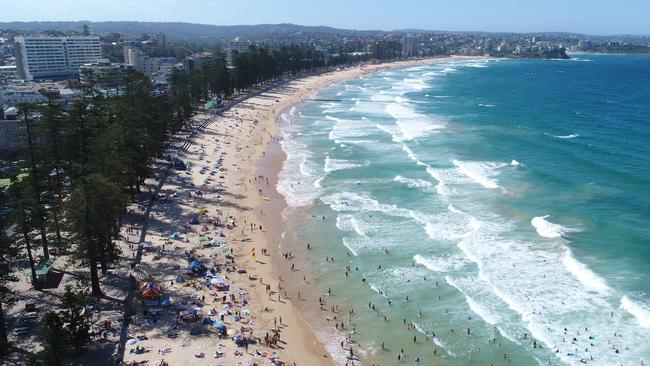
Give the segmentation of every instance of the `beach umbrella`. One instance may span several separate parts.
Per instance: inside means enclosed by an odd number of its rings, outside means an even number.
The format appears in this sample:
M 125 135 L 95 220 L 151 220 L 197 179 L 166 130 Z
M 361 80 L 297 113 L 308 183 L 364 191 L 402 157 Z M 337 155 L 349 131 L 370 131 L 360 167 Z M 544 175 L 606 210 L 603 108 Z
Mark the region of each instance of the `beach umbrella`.
M 138 343 L 138 339 L 134 338 L 127 340 L 126 344 L 129 345 L 134 345 Z
M 209 240 L 207 237 L 203 236 L 199 237 L 198 241 L 201 242 L 205 242 Z
M 143 290 L 142 296 L 145 298 L 152 298 L 157 296 L 158 294 L 153 288 L 149 288 L 144 291 Z

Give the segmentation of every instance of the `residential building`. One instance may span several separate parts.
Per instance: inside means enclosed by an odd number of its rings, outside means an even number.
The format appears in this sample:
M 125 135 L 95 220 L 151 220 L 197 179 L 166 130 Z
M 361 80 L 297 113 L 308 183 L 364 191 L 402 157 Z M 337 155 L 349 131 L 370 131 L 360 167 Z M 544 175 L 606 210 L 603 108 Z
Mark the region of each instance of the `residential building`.
M 417 56 L 417 37 L 409 35 L 402 37 L 402 57 L 406 57 L 405 58 Z
M 87 36 L 54 37 L 46 36 L 20 36 L 14 38 L 14 48 L 18 77 L 25 80 L 44 79 L 50 78 L 54 79 L 76 77 L 81 65 L 101 59 L 101 49 L 99 37 Z
M 12 120 L 0 120 L 0 152 L 8 152 L 16 150 L 21 144 L 24 139 L 24 123 L 16 118 Z M 11 114 L 15 111 L 13 109 L 5 112 Z
M 131 66 L 135 70 L 151 77 L 153 75 L 159 72 L 161 66 L 174 65 L 176 62 L 175 58 L 171 57 L 150 58 L 150 57 L 144 54 L 144 52 L 137 48 L 130 46 L 124 46 L 123 52 L 124 54 L 124 62 L 127 66 Z
M 162 48 L 166 48 L 167 43 L 165 34 L 161 32 L 158 32 L 155 37 L 157 45 Z
M 203 62 L 207 55 L 203 54 L 194 54 L 190 56 L 187 56 L 183 61 L 183 70 L 191 71 L 192 70 L 201 70 L 203 67 Z
M 230 42 L 226 48 L 226 61 L 228 65 L 233 65 L 234 55 L 242 53 L 249 52 L 251 44 L 250 42 L 241 40 L 240 37 L 236 37 Z
M 12 107 L 17 105 L 21 103 L 43 103 L 47 102 L 47 98 L 34 89 L 14 86 L 10 86 L 6 87 L 0 88 L 0 106 L 8 107 Z
M 11 66 L 0 66 L 0 84 L 6 84 L 10 81 L 13 80 L 18 79 L 17 69 L 15 65 Z
M 101 59 L 96 62 L 85 64 L 80 67 L 80 75 L 79 79 L 80 83 L 85 84 L 89 82 L 94 82 L 96 87 L 106 94 L 116 90 L 116 85 L 120 84 L 123 80 L 124 74 L 122 71 L 132 66 L 121 64 L 116 64 L 112 63 L 107 59 Z M 66 92 L 61 90 L 62 101 Z M 89 78 L 91 74 L 93 78 Z

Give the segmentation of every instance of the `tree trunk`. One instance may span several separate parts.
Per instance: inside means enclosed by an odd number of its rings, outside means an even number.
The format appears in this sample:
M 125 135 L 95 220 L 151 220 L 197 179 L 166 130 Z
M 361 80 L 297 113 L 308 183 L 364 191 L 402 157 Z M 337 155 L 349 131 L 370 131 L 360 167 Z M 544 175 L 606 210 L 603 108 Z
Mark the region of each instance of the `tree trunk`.
M 96 298 L 100 298 L 102 296 L 102 292 L 100 287 L 98 271 L 97 270 L 97 264 L 95 260 L 91 260 L 90 266 L 91 288 L 91 292 L 92 296 Z
M 23 237 L 25 241 L 25 244 L 27 251 L 31 274 L 33 287 L 36 288 L 37 279 L 36 278 L 36 270 L 34 261 L 31 248 L 31 243 L 29 237 L 29 233 L 25 231 L 23 233 Z
M 44 259 L 48 260 L 49 258 L 49 251 L 46 231 L 45 224 L 42 224 L 40 230 L 41 234 L 42 246 L 43 251 Z M 43 218 L 45 218 L 45 215 L 43 215 Z
M 53 217 L 52 216 L 53 222 L 53 227 L 55 231 L 56 237 L 56 243 L 59 248 L 62 246 L 62 240 L 60 230 L 59 220 L 58 213 L 58 201 L 56 201 L 53 188 L 52 187 L 52 183 L 49 173 L 46 178 L 48 194 L 51 200 L 52 207 L 51 210 Z M 58 174 L 58 169 L 56 168 Z
M 0 354 L 5 354 L 7 350 L 8 346 L 7 333 L 6 329 L 5 324 L 4 310 L 2 306 L 2 302 L 0 300 Z

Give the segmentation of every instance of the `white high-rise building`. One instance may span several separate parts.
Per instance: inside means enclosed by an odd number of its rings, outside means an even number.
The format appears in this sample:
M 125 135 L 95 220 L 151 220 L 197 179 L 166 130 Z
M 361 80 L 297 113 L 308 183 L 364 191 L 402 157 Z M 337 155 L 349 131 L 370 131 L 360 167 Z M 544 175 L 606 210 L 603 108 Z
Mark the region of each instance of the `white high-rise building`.
M 402 57 L 407 57 L 405 58 L 417 56 L 418 52 L 417 51 L 417 37 L 409 35 L 407 35 L 402 38 Z
M 233 65 L 234 57 L 237 54 L 248 52 L 251 45 L 251 43 L 246 41 L 242 41 L 239 36 L 230 42 L 226 49 L 226 61 L 228 65 Z
M 102 58 L 99 37 L 91 36 L 52 37 L 48 36 L 20 36 L 14 38 L 14 53 L 19 78 L 26 80 L 69 77 L 77 76 L 81 65 L 93 62 Z

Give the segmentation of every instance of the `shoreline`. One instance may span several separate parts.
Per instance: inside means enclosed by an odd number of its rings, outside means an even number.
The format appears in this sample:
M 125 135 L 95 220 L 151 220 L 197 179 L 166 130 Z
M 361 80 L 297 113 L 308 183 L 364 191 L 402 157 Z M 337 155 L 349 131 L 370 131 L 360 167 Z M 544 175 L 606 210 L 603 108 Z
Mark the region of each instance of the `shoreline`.
M 124 352 L 124 362 L 131 364 L 147 361 L 163 360 L 171 366 L 191 362 L 196 365 L 257 363 L 272 359 L 287 365 L 331 365 L 337 363 L 332 358 L 335 352 L 318 339 L 319 323 L 306 321 L 305 310 L 320 309 L 313 301 L 318 295 L 298 286 L 311 281 L 303 270 L 297 260 L 282 257 L 282 250 L 275 245 L 284 231 L 282 213 L 287 206 L 283 198 L 275 189 L 285 158 L 278 139 L 280 128 L 279 117 L 293 106 L 303 102 L 319 90 L 334 84 L 386 69 L 478 58 L 474 57 L 444 57 L 351 67 L 295 79 L 251 94 L 220 114 L 197 113 L 192 119 L 202 127 L 190 133 L 177 158 L 183 162 L 184 168 L 172 171 L 160 188 L 161 199 L 154 203 L 146 233 L 146 247 L 137 246 L 138 251 L 142 250 L 142 257 L 134 272 L 141 285 L 148 281 L 156 282 L 172 307 L 144 306 L 139 296 L 133 298 L 132 319 L 125 331 L 128 339 Z M 213 274 L 190 271 L 197 261 Z M 125 241 L 123 250 L 135 257 L 133 242 Z M 217 331 L 219 326 L 228 328 L 224 335 Z M 157 186 L 158 182 L 152 177 L 147 184 Z M 238 345 L 235 339 L 249 339 Z M 296 281 L 295 274 L 306 276 Z M 228 289 L 220 290 L 220 284 L 227 285 Z
M 280 108 L 274 111 L 271 121 L 273 125 L 266 128 L 275 132 L 266 136 L 266 148 L 256 161 L 256 177 L 261 176 L 268 178 L 267 190 L 263 190 L 267 201 L 258 196 L 258 203 L 256 207 L 256 216 L 262 222 L 264 227 L 273 228 L 265 232 L 265 249 L 270 252 L 272 265 L 265 274 L 273 277 L 286 279 L 293 274 L 301 272 L 302 276 L 307 276 L 308 270 L 300 268 L 287 270 L 287 261 L 283 256 L 282 249 L 276 244 L 286 230 L 286 221 L 283 216 L 283 211 L 289 207 L 284 198 L 277 190 L 277 184 L 286 156 L 275 136 L 279 134 L 282 114 L 286 112 L 294 106 L 303 103 L 308 96 L 333 85 L 344 81 L 358 78 L 368 74 L 396 68 L 401 68 L 445 62 L 475 59 L 481 59 L 485 57 L 453 57 L 446 57 L 394 62 L 382 64 L 361 66 L 295 80 L 288 84 L 304 84 L 298 93 L 280 102 Z M 304 317 L 304 313 L 310 306 L 306 304 L 308 298 L 318 296 L 313 288 L 303 290 L 301 298 L 297 299 L 293 294 L 300 294 L 298 288 L 302 286 L 294 282 L 286 285 L 292 291 L 287 298 L 290 302 L 293 315 L 291 322 L 303 327 L 303 334 L 297 335 L 301 339 L 308 339 L 307 344 L 311 345 L 310 349 L 301 348 L 300 350 L 323 356 L 323 358 L 312 359 L 310 364 L 332 365 L 337 363 L 332 358 L 331 352 L 327 350 L 310 323 Z M 290 251 L 298 249 L 301 256 L 308 252 L 305 247 L 298 248 L 295 244 Z M 305 282 L 309 284 L 312 279 L 308 278 Z M 294 348 L 292 354 L 297 356 Z M 300 365 L 304 363 L 293 361 Z

